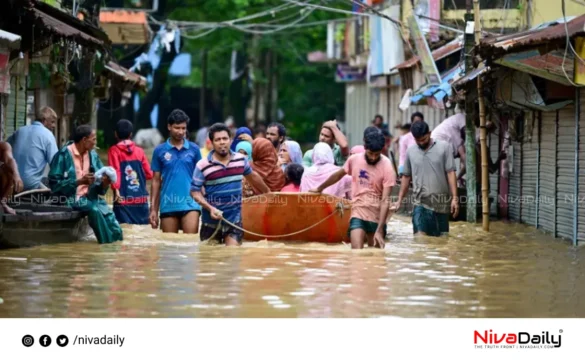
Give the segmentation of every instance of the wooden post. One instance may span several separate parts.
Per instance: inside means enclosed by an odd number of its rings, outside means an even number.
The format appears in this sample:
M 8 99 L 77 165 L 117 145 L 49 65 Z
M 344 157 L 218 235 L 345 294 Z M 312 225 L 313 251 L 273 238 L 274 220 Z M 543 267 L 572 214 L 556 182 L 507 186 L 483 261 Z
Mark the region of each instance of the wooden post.
M 478 75 L 477 80 L 480 124 L 480 141 L 481 145 L 482 187 L 482 223 L 484 231 L 489 231 L 489 194 L 488 190 L 489 186 L 489 172 L 488 165 L 487 136 L 486 126 L 485 107 L 483 95 L 483 87 L 481 75 Z M 476 45 L 480 43 L 481 37 L 480 9 L 479 0 L 474 0 L 475 35 L 475 41 Z

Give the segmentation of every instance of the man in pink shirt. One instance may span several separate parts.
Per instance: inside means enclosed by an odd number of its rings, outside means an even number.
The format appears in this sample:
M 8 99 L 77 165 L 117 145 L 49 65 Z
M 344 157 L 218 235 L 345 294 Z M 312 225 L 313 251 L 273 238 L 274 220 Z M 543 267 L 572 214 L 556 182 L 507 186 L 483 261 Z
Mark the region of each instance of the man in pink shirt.
M 466 172 L 466 166 L 465 168 L 466 158 L 465 147 L 461 132 L 464 131 L 466 124 L 466 117 L 465 113 L 456 113 L 456 114 L 446 119 L 433 130 L 431 134 L 432 139 L 437 140 L 441 140 L 449 143 L 452 148 L 454 158 L 460 158 L 460 170 L 456 180 L 460 180 Z
M 385 138 L 381 131 L 375 127 L 371 126 L 364 131 L 364 142 L 365 152 L 350 156 L 343 167 L 334 173 L 316 189 L 309 192 L 320 193 L 328 187 L 338 182 L 346 175 L 350 175 L 352 179 L 352 207 L 349 231 L 352 249 L 363 249 L 366 238 L 369 246 L 384 248 L 386 233 L 386 222 L 389 210 L 389 200 L 392 188 L 397 180 L 391 161 L 385 156 L 381 154 L 385 143 Z
M 408 132 L 399 138 L 399 174 L 401 175 L 403 170 L 405 159 L 406 161 L 406 154 L 409 147 L 416 144 L 416 141 L 410 131 L 410 127 L 409 126 L 415 123 L 415 122 L 424 121 L 424 117 L 422 113 L 416 112 L 411 115 L 411 124 L 404 126 L 408 126 Z

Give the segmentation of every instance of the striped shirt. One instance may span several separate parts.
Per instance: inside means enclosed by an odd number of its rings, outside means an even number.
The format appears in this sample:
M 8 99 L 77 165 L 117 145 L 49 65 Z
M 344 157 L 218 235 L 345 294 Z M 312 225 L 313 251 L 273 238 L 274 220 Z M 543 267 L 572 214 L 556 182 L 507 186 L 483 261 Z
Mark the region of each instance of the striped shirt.
M 242 181 L 244 176 L 251 174 L 252 170 L 246 157 L 239 153 L 231 152 L 231 157 L 227 166 L 213 159 L 214 151 L 211 151 L 207 157 L 200 160 L 197 164 L 194 171 L 191 186 L 191 191 L 201 191 L 202 187 L 205 187 L 205 197 L 207 202 L 215 208 L 223 212 L 223 217 L 233 223 L 241 222 Z M 202 215 L 202 222 L 208 224 L 216 224 L 218 221 L 211 218 L 209 211 L 203 208 Z

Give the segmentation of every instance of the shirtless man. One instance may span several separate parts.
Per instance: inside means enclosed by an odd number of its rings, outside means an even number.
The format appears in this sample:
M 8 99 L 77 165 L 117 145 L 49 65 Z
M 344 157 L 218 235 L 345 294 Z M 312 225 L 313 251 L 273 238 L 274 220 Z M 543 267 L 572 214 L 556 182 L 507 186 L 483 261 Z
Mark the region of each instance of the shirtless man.
M 15 214 L 14 209 L 10 208 L 7 204 L 8 199 L 15 193 L 21 192 L 23 188 L 23 182 L 18 171 L 18 167 L 12 153 L 12 148 L 8 142 L 0 142 L 0 203 L 3 213 Z

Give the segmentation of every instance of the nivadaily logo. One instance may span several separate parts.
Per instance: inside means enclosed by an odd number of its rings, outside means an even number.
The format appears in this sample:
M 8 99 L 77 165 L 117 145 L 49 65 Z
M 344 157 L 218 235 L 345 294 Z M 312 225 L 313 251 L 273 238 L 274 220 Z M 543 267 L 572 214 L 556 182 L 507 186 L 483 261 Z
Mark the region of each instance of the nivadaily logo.
M 488 348 L 526 348 L 530 349 L 539 348 L 561 348 L 561 335 L 564 331 L 559 329 L 559 334 L 554 334 L 544 331 L 540 334 L 532 334 L 528 332 L 506 333 L 495 333 L 491 330 L 480 331 L 474 330 L 474 343 L 476 348 L 483 348 L 484 344 Z

